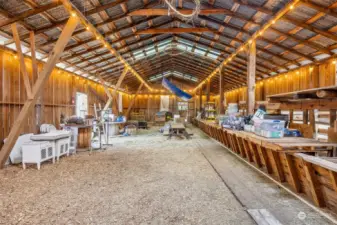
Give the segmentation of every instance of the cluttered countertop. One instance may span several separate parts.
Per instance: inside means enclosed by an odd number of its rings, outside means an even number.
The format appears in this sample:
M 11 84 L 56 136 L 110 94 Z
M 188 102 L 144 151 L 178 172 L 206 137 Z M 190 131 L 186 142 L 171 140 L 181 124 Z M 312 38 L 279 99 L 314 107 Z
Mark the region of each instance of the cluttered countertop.
M 225 115 L 220 115 L 216 121 L 197 118 L 200 122 L 216 128 L 221 129 L 229 133 L 234 133 L 236 136 L 243 137 L 257 144 L 266 145 L 276 150 L 289 151 L 290 149 L 295 150 L 302 149 L 308 147 L 315 148 L 324 147 L 322 148 L 333 147 L 337 147 L 337 143 L 332 143 L 322 142 L 313 138 L 304 136 L 301 130 L 291 128 L 291 123 L 288 115 L 276 114 L 267 114 L 267 110 L 261 106 L 252 116 L 242 116 L 238 113 L 237 109 L 229 106 L 229 107 Z

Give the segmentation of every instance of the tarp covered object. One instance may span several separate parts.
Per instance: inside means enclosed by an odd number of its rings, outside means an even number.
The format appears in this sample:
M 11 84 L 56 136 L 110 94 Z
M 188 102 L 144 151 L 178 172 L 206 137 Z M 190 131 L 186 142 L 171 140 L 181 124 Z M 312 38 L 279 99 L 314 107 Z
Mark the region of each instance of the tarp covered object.
M 162 86 L 163 86 L 172 93 L 179 97 L 181 99 L 185 101 L 187 101 L 193 97 L 189 94 L 183 91 L 170 82 L 165 78 L 163 78 L 162 82 Z

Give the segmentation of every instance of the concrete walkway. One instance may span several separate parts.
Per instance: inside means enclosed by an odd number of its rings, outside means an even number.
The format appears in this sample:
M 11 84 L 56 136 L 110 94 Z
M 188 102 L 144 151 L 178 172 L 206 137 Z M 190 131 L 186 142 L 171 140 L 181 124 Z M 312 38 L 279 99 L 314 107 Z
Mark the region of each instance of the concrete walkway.
M 226 185 L 237 198 L 240 203 L 248 210 L 254 210 L 265 209 L 275 217 L 281 224 L 306 224 L 319 225 L 334 224 L 302 202 L 278 186 L 272 181 L 268 179 L 241 161 L 221 145 L 209 137 L 200 130 L 194 127 L 194 130 L 201 138 L 197 140 L 200 151 L 202 152 Z

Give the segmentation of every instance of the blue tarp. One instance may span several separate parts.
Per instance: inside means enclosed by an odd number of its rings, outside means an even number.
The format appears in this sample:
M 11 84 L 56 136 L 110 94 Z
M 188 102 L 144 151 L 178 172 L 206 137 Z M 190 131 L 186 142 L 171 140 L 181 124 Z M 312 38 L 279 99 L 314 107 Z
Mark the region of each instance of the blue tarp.
M 179 97 L 180 98 L 185 101 L 187 101 L 193 97 L 189 94 L 183 91 L 170 82 L 165 78 L 163 78 L 162 82 L 162 86 L 163 86 L 172 93 Z

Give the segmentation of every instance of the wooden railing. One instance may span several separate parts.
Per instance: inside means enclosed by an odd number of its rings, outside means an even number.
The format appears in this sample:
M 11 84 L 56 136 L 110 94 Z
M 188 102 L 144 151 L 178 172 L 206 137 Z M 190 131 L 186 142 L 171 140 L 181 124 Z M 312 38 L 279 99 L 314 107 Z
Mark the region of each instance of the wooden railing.
M 311 144 L 313 147 L 303 147 L 303 143 L 299 144 L 297 149 L 284 148 L 281 144 L 277 144 L 270 142 L 260 141 L 266 138 L 255 138 L 254 135 L 246 135 L 247 132 L 236 131 L 222 128 L 215 124 L 211 124 L 205 121 L 193 119 L 194 125 L 198 127 L 207 134 L 222 144 L 237 155 L 268 175 L 289 187 L 294 192 L 303 194 L 318 207 L 324 207 L 337 214 L 337 158 L 331 157 L 319 158 L 321 157 L 310 156 L 310 154 L 326 152 L 329 157 L 334 144 L 330 143 L 326 143 L 318 144 L 317 141 L 308 142 L 306 146 Z M 289 143 L 285 143 L 284 146 L 289 146 Z

